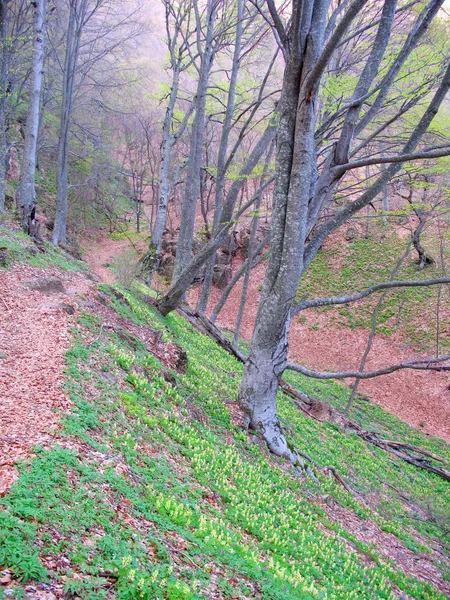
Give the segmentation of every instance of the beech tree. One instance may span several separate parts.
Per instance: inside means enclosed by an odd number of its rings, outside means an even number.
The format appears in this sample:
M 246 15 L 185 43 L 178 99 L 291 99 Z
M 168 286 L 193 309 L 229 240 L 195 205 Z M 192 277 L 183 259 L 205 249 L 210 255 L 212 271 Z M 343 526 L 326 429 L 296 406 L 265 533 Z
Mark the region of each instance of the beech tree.
M 174 2 L 170 0 L 164 0 L 167 41 L 169 56 L 169 66 L 172 76 L 162 130 L 161 157 L 159 173 L 159 195 L 154 224 L 151 230 L 150 257 L 151 261 L 147 281 L 150 285 L 153 274 L 160 262 L 162 241 L 167 222 L 167 217 L 170 197 L 176 182 L 171 175 L 171 168 L 172 150 L 179 138 L 183 135 L 195 105 L 192 101 L 179 123 L 174 123 L 174 117 L 177 103 L 180 93 L 180 77 L 192 64 L 193 59 L 190 55 L 190 47 L 193 42 L 192 38 L 194 33 L 190 25 L 193 11 L 191 2 Z
M 279 105 L 276 172 L 269 261 L 249 352 L 239 393 L 239 402 L 251 425 L 263 436 L 272 452 L 295 462 L 298 458 L 289 447 L 281 429 L 276 408 L 276 397 L 279 381 L 287 364 L 288 336 L 291 318 L 298 310 L 294 305 L 301 277 L 313 260 L 325 239 L 352 216 L 372 202 L 391 178 L 399 171 L 405 161 L 423 157 L 432 157 L 434 153 L 449 154 L 449 148 L 417 148 L 450 87 L 450 65 L 445 68 L 439 84 L 421 117 L 398 153 L 390 156 L 351 159 L 358 142 L 358 136 L 380 113 L 400 70 L 436 15 L 443 2 L 438 0 L 427 3 L 412 24 L 408 35 L 387 72 L 377 81 L 384 56 L 388 48 L 397 8 L 396 0 L 384 0 L 373 43 L 349 102 L 337 120 L 339 134 L 330 148 L 318 156 L 317 109 L 321 79 L 333 53 L 348 33 L 354 20 L 368 4 L 368 0 L 355 0 L 351 3 L 338 6 L 329 19 L 329 2 L 322 0 L 301 2 L 294 0 L 289 25 L 285 25 L 272 0 L 267 0 L 267 6 L 286 61 L 282 93 Z M 370 187 L 317 226 L 319 216 L 324 207 L 330 204 L 341 180 L 348 171 L 372 164 L 387 164 Z
M 450 152 L 450 142 L 435 144 L 424 138 L 450 87 L 450 70 L 447 51 L 431 62 L 429 75 L 413 83 L 406 100 L 401 93 L 405 78 L 413 79 L 415 50 L 437 16 L 444 0 L 433 0 L 423 5 L 410 4 L 398 7 L 396 0 L 333 3 L 328 0 L 293 0 L 285 13 L 270 0 L 259 7 L 271 25 L 285 61 L 283 84 L 276 112 L 277 146 L 269 260 L 250 348 L 239 393 L 239 402 L 248 419 L 248 423 L 263 436 L 272 452 L 295 462 L 298 457 L 289 447 L 281 429 L 277 414 L 276 399 L 279 382 L 287 363 L 289 325 L 293 316 L 308 305 L 303 302 L 295 304 L 301 279 L 327 237 L 374 200 L 406 162 L 447 156 Z M 318 110 L 330 61 L 351 44 L 353 80 L 346 94 L 325 110 Z M 343 200 L 338 200 L 340 187 L 353 179 L 353 173 L 372 165 L 379 170 L 365 188 Z M 181 275 L 158 304 L 164 315 L 177 306 L 182 297 Z M 208 257 L 208 247 L 215 246 L 213 240 L 191 261 L 190 268 L 198 269 Z M 386 142 L 385 134 L 393 131 L 394 124 L 401 133 Z M 329 377 L 305 368 L 297 367 L 305 374 Z M 189 268 L 184 268 L 184 285 L 190 285 Z M 348 302 L 358 297 L 358 293 L 346 296 Z M 403 366 L 393 366 L 382 372 L 391 372 Z M 413 368 L 424 368 L 413 361 Z M 369 372 L 360 378 L 375 376 Z M 359 372 L 347 376 L 359 377 Z
M 45 52 L 45 23 L 47 8 L 47 0 L 36 0 L 34 3 L 33 54 L 31 78 L 31 87 L 29 105 L 27 116 L 21 172 L 16 197 L 17 208 L 24 230 L 30 234 L 39 234 L 34 230 L 35 222 L 36 193 L 35 188 L 36 155 L 39 126 L 40 105 L 42 85 L 42 80 Z

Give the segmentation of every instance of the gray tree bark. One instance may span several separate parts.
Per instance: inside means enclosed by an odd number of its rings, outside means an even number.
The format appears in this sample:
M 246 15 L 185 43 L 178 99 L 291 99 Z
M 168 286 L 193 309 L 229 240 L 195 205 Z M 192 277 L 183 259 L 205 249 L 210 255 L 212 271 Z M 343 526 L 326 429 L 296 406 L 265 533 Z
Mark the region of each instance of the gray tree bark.
M 69 187 L 68 174 L 69 132 L 71 122 L 74 97 L 75 80 L 79 55 L 81 38 L 88 6 L 88 0 L 70 0 L 70 5 L 67 33 L 66 49 L 63 78 L 63 92 L 61 108 L 60 125 L 58 144 L 57 183 L 56 213 L 53 231 L 52 242 L 55 246 L 66 242 L 68 211 L 68 191 Z
M 7 160 L 7 146 L 6 123 L 6 106 L 8 95 L 8 85 L 9 55 L 10 51 L 8 39 L 7 22 L 7 10 L 8 0 L 0 0 L 0 42 L 1 46 L 0 51 L 0 147 L 0 214 L 4 214 L 5 206 L 6 182 Z
M 318 84 L 331 54 L 353 20 L 366 4 L 366 0 L 353 0 L 325 44 L 324 42 L 328 2 L 311 2 L 294 2 L 290 28 L 285 46 L 286 66 L 279 109 L 279 125 L 277 143 L 276 181 L 271 233 L 270 257 L 248 357 L 239 393 L 239 402 L 248 419 L 248 423 L 263 436 L 272 452 L 295 463 L 296 456 L 290 448 L 282 432 L 276 411 L 276 398 L 280 377 L 287 364 L 288 336 L 293 304 L 301 277 L 317 253 L 324 240 L 350 217 L 373 201 L 387 181 L 399 171 L 403 156 L 413 153 L 436 113 L 450 86 L 450 65 L 432 100 L 399 156 L 399 162 L 390 164 L 367 191 L 324 222 L 305 246 L 307 236 L 316 223 L 324 193 L 328 195 L 333 176 L 334 148 L 331 160 L 322 167 L 322 174 L 317 185 L 317 154 L 315 144 L 315 121 Z M 344 123 L 342 130 L 343 159 L 347 163 L 354 126 L 354 118 L 350 116 Z M 367 61 L 379 65 L 380 57 L 371 51 Z M 372 81 L 376 74 L 370 69 L 363 69 L 363 75 L 369 71 L 368 81 Z M 393 3 L 386 0 L 383 12 L 392 11 Z M 363 92 L 371 84 L 366 82 L 360 86 Z M 378 28 L 385 27 L 383 19 Z
M 30 98 L 26 124 L 25 137 L 20 177 L 16 197 L 16 204 L 18 213 L 25 231 L 30 234 L 34 228 L 36 201 L 35 183 L 36 161 L 36 153 L 39 124 L 40 103 L 45 52 L 45 22 L 47 7 L 47 0 L 35 0 L 34 7 L 34 30 L 33 55 Z
M 181 217 L 180 231 L 178 240 L 173 278 L 174 281 L 191 259 L 197 200 L 200 188 L 201 163 L 202 159 L 205 124 L 205 116 L 207 89 L 215 51 L 213 46 L 214 28 L 218 5 L 218 0 L 208 0 L 207 4 L 205 41 L 203 48 L 198 42 L 198 50 L 201 55 L 201 62 L 195 100 L 195 115 L 192 127 L 189 158 Z M 201 28 L 201 17 L 197 14 L 197 29 Z
M 169 51 L 171 59 L 172 77 L 172 82 L 163 125 L 160 169 L 159 176 L 160 183 L 159 188 L 159 196 L 154 226 L 151 231 L 151 240 L 150 249 L 153 259 L 147 278 L 147 285 L 151 284 L 152 277 L 158 266 L 161 258 L 161 248 L 163 236 L 166 227 L 169 201 L 175 182 L 171 181 L 170 172 L 171 152 L 178 139 L 182 136 L 186 128 L 190 116 L 194 107 L 193 103 L 178 127 L 174 129 L 173 119 L 176 103 L 178 98 L 181 72 L 186 69 L 189 62 L 184 59 L 190 44 L 189 35 L 189 13 L 192 6 L 187 4 L 184 11 L 181 5 L 179 11 L 174 11 L 169 0 L 165 3 L 166 15 L 166 26 Z M 170 27 L 170 19 L 172 15 L 175 20 L 173 33 Z M 185 25 L 187 20 L 187 29 L 182 35 L 181 30 Z M 181 34 L 184 41 L 180 44 L 178 39 Z
M 213 228 L 213 234 L 220 225 L 225 185 L 225 180 L 227 168 L 227 154 L 229 139 L 232 128 L 232 121 L 235 107 L 237 78 L 239 72 L 241 48 L 243 24 L 243 0 L 237 0 L 237 16 L 233 58 L 232 63 L 226 109 L 219 148 L 217 163 L 216 189 Z M 212 283 L 215 260 L 214 254 L 206 266 L 205 277 L 198 307 L 199 312 L 205 313 L 207 306 Z

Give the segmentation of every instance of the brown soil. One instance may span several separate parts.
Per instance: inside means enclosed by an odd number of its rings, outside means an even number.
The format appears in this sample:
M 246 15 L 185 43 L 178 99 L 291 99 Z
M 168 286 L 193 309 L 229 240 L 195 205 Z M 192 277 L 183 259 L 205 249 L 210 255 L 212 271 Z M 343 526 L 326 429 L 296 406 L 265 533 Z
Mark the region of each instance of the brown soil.
M 431 550 L 431 554 L 417 553 L 407 548 L 395 535 L 382 531 L 379 526 L 368 520 L 364 520 L 356 516 L 353 511 L 344 508 L 332 501 L 332 506 L 324 506 L 328 515 L 332 520 L 340 523 L 344 528 L 355 536 L 357 540 L 369 546 L 375 546 L 380 553 L 387 559 L 394 562 L 396 569 L 401 571 L 407 575 L 429 583 L 441 592 L 450 596 L 450 582 L 445 580 L 436 565 L 443 560 L 442 554 L 436 550 Z M 363 561 L 370 565 L 374 562 L 370 555 L 361 551 L 358 547 L 352 545 L 351 549 L 359 553 Z
M 64 377 L 64 356 L 70 344 L 69 328 L 74 322 L 74 317 L 68 313 L 76 314 L 75 294 L 86 292 L 90 282 L 81 274 L 65 274 L 49 269 L 38 269 L 21 265 L 0 273 L 0 349 L 2 358 L 0 362 L 0 470 L 0 496 L 12 484 L 16 476 L 13 466 L 18 460 L 25 458 L 33 447 L 39 444 L 45 446 L 50 442 L 57 427 L 56 410 L 67 409 L 69 402 L 61 387 Z M 44 286 L 34 285 L 37 281 L 44 282 Z M 52 280 L 55 285 L 48 284 Z
M 111 239 L 105 232 L 99 231 L 92 231 L 83 238 L 80 245 L 86 252 L 85 259 L 91 272 L 96 274 L 102 282 L 108 283 L 112 283 L 116 282 L 116 277 L 110 268 L 115 258 L 124 252 L 134 248 L 128 239 L 115 240 Z M 145 249 L 145 244 L 139 242 L 135 246 L 140 251 Z
M 359 391 L 368 395 L 384 408 L 412 426 L 430 434 L 450 442 L 450 392 L 449 388 L 450 376 L 446 373 L 404 370 L 392 374 L 361 382 Z M 349 330 L 330 324 L 326 316 L 317 317 L 315 313 L 308 311 L 306 323 L 300 323 L 296 320 L 292 322 L 289 338 L 291 360 L 305 365 L 310 368 L 330 371 L 357 370 L 366 347 L 369 331 L 361 329 Z M 366 365 L 366 370 L 373 370 L 387 365 L 417 358 L 422 358 L 403 342 L 400 336 L 396 335 L 389 338 L 378 335 L 375 339 L 369 359 Z M 241 337 L 248 342 L 251 338 L 260 296 L 260 287 L 264 279 L 265 265 L 261 264 L 252 271 L 246 307 L 246 312 L 241 331 Z M 242 289 L 242 278 L 231 293 L 218 319 L 218 326 L 234 330 Z M 221 295 L 221 290 L 213 289 L 207 310 L 211 312 Z M 196 305 L 199 289 L 194 287 L 189 294 L 189 301 L 192 306 Z M 238 269 L 242 261 L 234 258 L 233 271 Z
M 361 382 L 359 391 L 368 395 L 384 408 L 412 426 L 430 434 L 450 442 L 450 404 L 449 375 L 445 373 L 404 370 L 392 374 Z M 337 327 L 329 323 L 326 316 L 318 317 L 309 311 L 306 323 L 292 322 L 290 334 L 290 358 L 311 368 L 326 370 L 357 370 L 367 342 L 368 331 L 360 329 L 350 330 Z M 87 261 L 92 271 L 98 275 L 102 281 L 111 282 L 115 280 L 113 272 L 103 265 L 111 262 L 113 258 L 130 247 L 129 240 L 113 241 L 105 235 L 96 234 L 85 246 L 87 250 Z M 371 370 L 390 364 L 423 357 L 416 353 L 397 335 L 388 338 L 378 335 L 375 339 L 366 368 Z M 252 271 L 244 321 L 242 325 L 241 337 L 248 342 L 251 338 L 260 296 L 260 287 L 264 279 L 265 265 L 261 264 Z M 234 330 L 242 289 L 242 278 L 231 293 L 218 319 L 219 326 Z M 222 290 L 213 287 L 208 307 L 211 312 L 221 295 Z M 190 305 L 195 306 L 198 299 L 199 288 L 195 287 L 189 293 L 188 297 Z M 234 273 L 243 261 L 235 257 L 232 264 Z M 346 381 L 350 386 L 353 381 Z

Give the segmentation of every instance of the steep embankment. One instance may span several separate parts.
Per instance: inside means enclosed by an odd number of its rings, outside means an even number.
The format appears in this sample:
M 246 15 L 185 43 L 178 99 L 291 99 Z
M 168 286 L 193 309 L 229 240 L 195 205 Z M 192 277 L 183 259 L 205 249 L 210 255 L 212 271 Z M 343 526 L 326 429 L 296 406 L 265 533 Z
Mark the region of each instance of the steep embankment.
M 1 292 L 0 313 L 1 317 L 0 344 L 1 355 L 0 366 L 0 473 L 0 496 L 16 477 L 16 472 L 13 466 L 17 461 L 26 458 L 33 447 L 38 445 L 48 447 L 51 442 L 57 423 L 56 411 L 68 408 L 68 399 L 62 388 L 64 380 L 65 355 L 70 345 L 69 327 L 76 321 L 77 304 L 74 300 L 75 294 L 85 294 L 91 282 L 83 275 L 76 273 L 63 273 L 54 269 L 45 269 L 21 264 L 0 272 L 0 288 Z
M 358 391 L 367 395 L 387 410 L 412 426 L 450 442 L 450 376 L 444 373 L 405 370 L 371 380 L 362 381 Z M 360 319 L 361 325 L 355 327 L 349 315 L 361 309 L 361 305 L 344 311 L 335 311 L 330 314 L 317 311 L 308 311 L 305 317 L 293 322 L 290 331 L 290 356 L 292 360 L 314 369 L 329 371 L 358 370 L 360 361 L 365 351 L 369 334 L 370 318 Z M 116 239 L 98 232 L 84 239 L 83 246 L 86 250 L 86 259 L 90 269 L 105 283 L 112 283 L 117 280 L 110 266 L 118 256 L 134 249 L 127 237 Z M 424 353 L 417 352 L 412 346 L 412 340 L 405 336 L 398 325 L 387 335 L 378 332 L 366 365 L 366 370 L 376 370 L 387 365 L 422 358 L 431 354 L 431 348 Z M 250 281 L 245 316 L 241 330 L 241 339 L 250 342 L 266 266 L 262 264 L 253 269 Z M 335 293 L 330 270 L 348 270 L 348 265 L 343 264 L 350 245 L 342 246 L 342 238 L 333 238 L 330 243 L 330 267 L 323 274 L 321 286 L 312 286 L 311 291 L 323 296 Z M 232 331 L 235 325 L 242 291 L 242 278 L 232 291 L 218 319 L 218 325 Z M 396 247 L 387 254 L 378 240 L 377 244 L 372 243 L 369 249 L 367 262 L 378 261 L 381 265 L 383 252 L 386 264 L 379 267 L 377 277 L 382 277 L 384 271 L 389 269 L 396 251 L 401 254 L 401 248 Z M 427 326 L 432 332 L 432 325 L 423 323 L 421 308 L 417 304 L 415 314 L 404 316 L 410 331 L 419 331 Z M 370 284 L 369 274 L 361 272 L 361 266 L 356 262 L 354 272 L 360 280 L 357 284 L 349 276 L 349 285 L 353 284 L 355 290 Z M 445 342 L 450 333 L 447 323 L 450 317 L 446 296 L 441 316 L 443 330 L 442 337 Z M 212 311 L 223 291 L 213 287 L 207 310 Z M 400 298 L 394 306 L 395 311 L 389 306 L 392 321 L 398 321 L 397 315 L 405 302 Z M 190 290 L 189 299 L 192 306 L 196 305 L 200 288 Z M 414 267 L 404 274 L 405 278 L 414 278 L 418 275 Z M 232 262 L 233 272 L 238 269 L 242 261 L 237 257 Z M 338 265 L 332 251 L 339 245 L 340 260 Z M 427 304 L 426 310 L 434 320 L 434 307 Z M 145 242 L 139 240 L 138 245 L 140 250 L 145 250 Z M 428 333 L 428 345 L 432 344 L 433 333 Z M 380 327 L 386 330 L 384 317 Z M 366 303 L 362 308 L 369 314 Z M 355 258 L 350 255 L 349 262 Z
M 442 291 L 438 305 L 438 288 L 422 290 L 391 293 L 387 298 L 378 318 L 378 330 L 365 370 L 375 370 L 388 365 L 435 355 L 436 339 L 436 319 L 439 318 L 441 354 L 447 354 L 450 337 L 450 297 L 446 288 Z M 361 359 L 365 351 L 371 326 L 371 312 L 375 302 L 363 302 L 330 310 L 308 310 L 292 321 L 289 338 L 291 359 L 313 369 L 327 371 L 341 371 L 358 370 Z M 329 241 L 313 264 L 299 295 L 307 294 L 311 297 L 325 297 L 353 292 L 390 278 L 390 273 L 408 244 L 393 231 L 391 236 L 363 238 L 347 244 L 341 231 Z M 358 390 L 412 426 L 450 442 L 450 378 L 448 373 L 426 372 L 406 370 L 362 382 Z M 241 330 L 242 340 L 250 341 L 256 316 L 265 270 L 264 263 L 253 269 L 248 292 L 245 315 Z M 218 319 L 219 326 L 234 331 L 242 292 L 242 279 L 232 291 Z M 405 279 L 430 278 L 438 276 L 433 268 L 420 273 L 411 256 L 397 277 Z M 212 311 L 223 291 L 212 288 L 208 311 Z M 198 287 L 190 292 L 190 303 L 195 307 L 199 291 Z M 238 269 L 243 260 L 237 257 L 233 260 L 233 272 Z M 434 249 L 433 255 L 438 255 L 438 250 Z
M 31 598 L 179 598 L 350 599 L 397 598 L 444 599 L 450 591 L 443 573 L 448 573 L 446 519 L 450 510 L 447 482 L 367 444 L 333 423 L 314 421 L 298 411 L 289 399 L 279 394 L 280 414 L 289 437 L 299 450 L 313 457 L 318 481 L 297 477 L 285 463 L 271 457 L 256 436 L 247 436 L 240 422 L 235 399 L 242 366 L 176 314 L 164 319 L 145 302 L 148 289 L 139 284 L 130 289 L 88 285 L 70 300 L 76 305 L 66 358 L 64 391 L 70 396 L 70 410 L 57 412 L 61 423 L 47 446 L 34 449 L 31 458 L 19 466 L 19 480 L 0 502 L 0 584 L 12 595 L 26 594 Z M 373 404 L 357 400 L 354 418 L 390 439 L 409 441 L 450 460 L 449 448 L 443 442 L 423 436 Z M 315 394 L 341 408 L 346 398 L 346 389 L 333 383 L 314 383 Z M 16 244 L 14 260 L 25 260 L 23 236 L 6 234 L 6 245 Z M 328 475 L 327 465 L 335 465 L 351 491 L 347 491 Z M 46 260 L 67 268 L 79 268 L 50 250 Z M 53 313 L 43 312 L 43 335 L 54 329 Z M 293 376 L 292 383 L 310 393 L 314 391 L 309 380 Z M 58 277 L 68 285 L 74 276 L 63 272 Z M 36 306 L 49 300 L 37 295 L 32 297 Z M 36 269 L 42 257 L 30 259 Z

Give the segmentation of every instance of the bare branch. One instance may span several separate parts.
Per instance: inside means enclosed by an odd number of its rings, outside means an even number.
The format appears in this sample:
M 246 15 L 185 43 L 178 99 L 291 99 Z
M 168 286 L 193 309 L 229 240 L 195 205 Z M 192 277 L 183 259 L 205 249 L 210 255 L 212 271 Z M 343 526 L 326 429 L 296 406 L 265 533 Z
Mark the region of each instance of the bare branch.
M 392 373 L 404 369 L 421 370 L 444 371 L 450 371 L 450 365 L 443 365 L 440 363 L 450 361 L 450 354 L 439 358 L 422 359 L 395 364 L 374 371 L 358 372 L 360 371 L 337 372 L 324 372 L 316 371 L 295 363 L 287 363 L 286 369 L 294 371 L 315 379 L 344 379 L 348 378 L 369 379 Z
M 408 287 L 427 287 L 433 285 L 450 284 L 450 278 L 445 277 L 436 279 L 422 280 L 407 280 L 403 281 L 397 280 L 377 284 L 359 292 L 345 296 L 324 298 L 320 298 L 312 300 L 303 300 L 292 307 L 291 317 L 306 309 L 325 306 L 351 303 L 367 297 L 372 294 L 385 289 Z
M 406 162 L 424 159 L 429 159 L 445 157 L 450 155 L 450 146 L 447 146 L 440 150 L 430 151 L 426 151 L 390 156 L 382 156 L 374 158 L 361 159 L 348 163 L 333 168 L 333 173 L 340 174 L 346 171 L 367 166 L 381 164 L 401 163 Z

